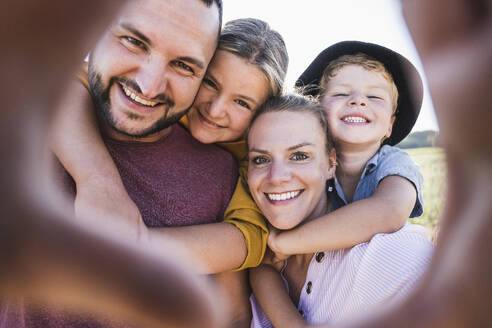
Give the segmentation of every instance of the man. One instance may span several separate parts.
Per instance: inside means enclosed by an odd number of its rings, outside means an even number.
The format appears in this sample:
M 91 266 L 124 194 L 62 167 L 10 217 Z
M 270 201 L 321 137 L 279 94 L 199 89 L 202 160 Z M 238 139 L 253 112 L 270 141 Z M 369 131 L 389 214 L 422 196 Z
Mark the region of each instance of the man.
M 220 2 L 196 0 L 137 0 L 126 6 L 118 18 L 103 36 L 91 53 L 89 63 L 89 77 L 94 103 L 100 117 L 101 129 L 108 147 L 118 167 L 130 195 L 139 207 L 144 222 L 147 227 L 184 226 L 217 222 L 225 211 L 237 179 L 236 163 L 230 154 L 213 145 L 204 145 L 193 139 L 183 128 L 175 124 L 191 105 L 215 49 L 220 28 Z M 42 321 L 58 325 L 78 326 L 87 324 L 85 318 L 73 317 L 43 309 L 25 312 L 23 325 L 30 322 L 40 326 Z M 169 244 L 162 244 L 163 232 L 150 229 L 145 239 L 156 240 L 163 250 L 169 248 Z M 197 231 L 198 239 L 187 233 L 181 234 L 185 242 L 177 238 L 182 246 L 187 241 L 204 244 L 205 232 Z M 237 230 L 238 245 L 244 244 L 240 231 L 231 225 L 225 224 L 229 230 Z M 146 227 L 135 225 L 134 231 L 146 231 Z M 218 277 L 219 281 L 235 282 L 227 277 Z M 109 217 L 91 221 L 95 225 Z M 191 258 L 187 260 L 199 267 L 198 263 Z
M 8 32 L 4 39 L 7 44 L 0 58 L 0 64 L 4 79 L 0 82 L 3 102 L 0 123 L 0 147 L 2 154 L 0 177 L 0 205 L 2 212 L 0 223 L 0 303 L 11 297 L 18 295 L 43 303 L 71 305 L 81 310 L 115 315 L 143 327 L 181 326 L 192 327 L 222 327 L 217 300 L 211 303 L 211 296 L 216 295 L 216 290 L 194 277 L 161 250 L 157 253 L 141 246 L 116 233 L 119 222 L 101 222 L 98 228 L 73 219 L 73 215 L 60 199 L 56 198 L 50 185 L 42 181 L 45 171 L 39 155 L 45 150 L 46 125 L 40 117 L 49 117 L 65 88 L 66 81 L 73 79 L 73 71 L 90 45 L 124 3 L 120 0 L 89 0 L 82 2 L 55 0 L 49 2 L 5 0 L 0 3 L 0 11 L 4 14 L 0 20 L 0 30 Z M 0 314 L 0 327 L 15 327 L 16 323 L 3 316 L 6 308 L 2 308 Z

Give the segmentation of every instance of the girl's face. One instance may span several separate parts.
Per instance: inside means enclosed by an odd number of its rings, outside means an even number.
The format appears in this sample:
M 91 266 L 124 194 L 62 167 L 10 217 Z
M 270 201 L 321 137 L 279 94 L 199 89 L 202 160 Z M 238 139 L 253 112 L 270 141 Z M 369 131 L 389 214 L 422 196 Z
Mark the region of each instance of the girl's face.
M 346 144 L 353 144 L 362 145 L 367 148 L 373 146 L 379 148 L 383 138 L 391 135 L 394 118 L 392 110 L 393 94 L 391 85 L 381 72 L 368 70 L 358 65 L 347 65 L 338 70 L 335 75 L 326 83 L 326 91 L 322 99 L 322 104 L 326 111 L 329 125 L 337 146 L 342 146 Z
M 190 132 L 195 138 L 203 143 L 212 143 L 238 140 L 242 137 L 251 119 L 253 113 L 268 97 L 269 84 L 265 75 L 258 67 L 249 63 L 243 58 L 224 50 L 217 50 L 209 66 L 192 108 L 188 114 Z
M 263 114 L 255 120 L 248 136 L 249 156 L 248 183 L 253 197 L 257 204 L 271 224 L 278 229 L 291 229 L 305 220 L 309 220 L 323 215 L 327 209 L 327 196 L 325 190 L 326 180 L 332 178 L 334 173 L 335 153 L 329 154 L 326 148 L 325 134 L 315 116 L 310 113 L 299 113 L 286 111 Z

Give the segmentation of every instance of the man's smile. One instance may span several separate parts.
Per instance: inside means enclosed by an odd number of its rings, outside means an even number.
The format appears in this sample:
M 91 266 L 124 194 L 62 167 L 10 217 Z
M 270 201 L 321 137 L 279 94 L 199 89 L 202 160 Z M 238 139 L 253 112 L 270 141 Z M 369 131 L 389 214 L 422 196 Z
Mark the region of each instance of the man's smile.
M 130 98 L 136 103 L 143 106 L 150 107 L 154 107 L 162 103 L 143 99 L 143 97 L 141 96 L 136 95 L 133 91 L 122 84 L 120 82 L 119 86 L 120 85 L 122 89 L 126 96 Z

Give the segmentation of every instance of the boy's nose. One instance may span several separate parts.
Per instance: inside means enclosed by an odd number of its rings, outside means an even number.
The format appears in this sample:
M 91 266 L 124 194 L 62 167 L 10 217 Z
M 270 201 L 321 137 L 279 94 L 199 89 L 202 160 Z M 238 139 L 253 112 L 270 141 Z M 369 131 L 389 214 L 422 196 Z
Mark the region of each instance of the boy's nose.
M 366 107 L 367 105 L 367 103 L 365 99 L 366 98 L 361 95 L 357 94 L 351 97 L 349 101 L 349 105 L 352 106 Z

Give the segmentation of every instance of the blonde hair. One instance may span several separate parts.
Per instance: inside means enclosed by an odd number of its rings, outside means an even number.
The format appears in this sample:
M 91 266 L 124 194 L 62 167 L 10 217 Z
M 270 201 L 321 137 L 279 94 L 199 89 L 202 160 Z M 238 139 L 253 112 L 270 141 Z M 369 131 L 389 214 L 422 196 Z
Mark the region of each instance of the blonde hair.
M 330 62 L 328 66 L 324 69 L 319 86 L 320 88 L 320 97 L 322 97 L 326 91 L 326 86 L 329 80 L 336 75 L 337 72 L 343 67 L 349 65 L 357 65 L 362 67 L 367 70 L 372 71 L 380 72 L 386 80 L 390 83 L 393 95 L 392 104 L 392 109 L 393 115 L 395 115 L 398 101 L 398 90 L 392 76 L 382 63 L 363 53 L 358 53 L 353 55 L 344 55 Z

